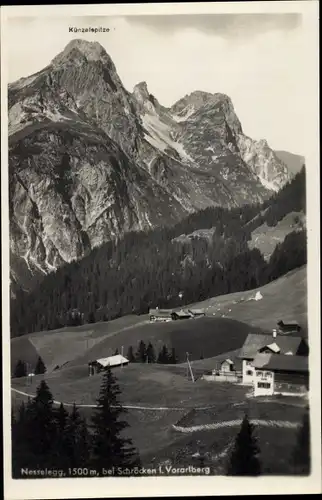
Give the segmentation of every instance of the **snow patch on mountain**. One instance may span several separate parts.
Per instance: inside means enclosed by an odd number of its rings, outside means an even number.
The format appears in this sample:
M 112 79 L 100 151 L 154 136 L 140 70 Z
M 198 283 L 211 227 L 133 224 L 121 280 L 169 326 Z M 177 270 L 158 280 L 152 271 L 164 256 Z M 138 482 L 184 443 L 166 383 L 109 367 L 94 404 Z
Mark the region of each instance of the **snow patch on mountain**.
M 180 156 L 183 161 L 190 162 L 194 162 L 193 158 L 188 154 L 181 143 L 174 141 L 171 137 L 171 127 L 167 124 L 160 120 L 159 116 L 155 113 L 145 113 L 141 117 L 144 128 L 147 132 L 144 136 L 147 141 L 153 146 L 163 152 L 169 148 L 174 149 Z
M 194 106 L 190 104 L 189 104 L 179 113 L 181 114 L 172 114 L 172 118 L 177 122 L 179 122 L 186 121 L 191 115 L 195 113 L 196 110 Z

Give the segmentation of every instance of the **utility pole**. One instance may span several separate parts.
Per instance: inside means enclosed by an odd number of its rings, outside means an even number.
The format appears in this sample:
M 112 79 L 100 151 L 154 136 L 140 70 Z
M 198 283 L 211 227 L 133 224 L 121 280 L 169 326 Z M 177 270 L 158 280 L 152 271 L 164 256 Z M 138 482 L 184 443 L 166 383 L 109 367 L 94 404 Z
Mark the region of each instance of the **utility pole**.
M 186 356 L 187 354 L 187 359 L 188 369 L 190 373 L 193 384 L 195 381 L 191 365 L 189 359 L 189 354 L 187 351 Z

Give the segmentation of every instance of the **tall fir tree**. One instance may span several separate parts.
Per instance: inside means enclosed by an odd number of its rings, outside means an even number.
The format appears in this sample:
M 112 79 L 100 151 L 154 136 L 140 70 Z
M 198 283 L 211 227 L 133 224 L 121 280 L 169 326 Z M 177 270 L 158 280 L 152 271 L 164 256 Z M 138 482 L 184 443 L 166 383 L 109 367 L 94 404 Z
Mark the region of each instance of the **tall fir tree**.
M 12 409 L 11 435 L 12 439 L 11 441 L 12 445 L 12 472 L 14 478 L 20 478 L 20 472 L 22 467 L 29 463 L 30 453 L 26 444 L 26 433 L 27 429 L 26 420 L 26 406 L 24 402 L 22 402 L 15 414 L 14 410 Z
M 148 363 L 155 363 L 156 359 L 154 348 L 151 342 L 149 342 L 146 352 L 147 358 Z
M 297 441 L 292 454 L 292 465 L 295 474 L 308 475 L 310 474 L 311 464 L 310 437 L 309 409 L 307 408 L 303 416 L 301 425 L 298 431 L 297 436 Z
M 174 346 L 172 349 L 171 347 L 171 353 L 169 359 L 169 363 L 171 364 L 175 364 L 179 361 L 178 360 Z
M 168 364 L 169 362 L 169 355 L 168 350 L 166 345 L 164 344 L 160 351 L 159 352 L 157 360 L 157 363 L 164 364 Z
M 227 475 L 240 476 L 258 476 L 261 471 L 260 462 L 258 457 L 259 449 L 256 438 L 253 434 L 254 428 L 253 424 L 250 423 L 247 415 L 245 415 L 241 425 L 241 427 L 235 441 L 234 447 L 230 456 L 227 471 Z
M 39 356 L 36 364 L 35 371 L 35 375 L 42 374 L 44 374 L 46 372 L 46 368 L 44 363 L 41 357 Z
M 159 351 L 157 358 L 157 362 L 158 364 L 162 364 L 163 360 L 162 362 L 162 347 Z
M 68 416 L 68 412 L 65 409 L 63 403 L 60 403 L 59 409 L 54 411 L 56 420 L 57 421 L 57 425 L 59 432 L 63 433 L 65 429 L 67 421 Z
M 101 386 L 96 408 L 92 417 L 92 428 L 93 432 L 92 441 L 92 464 L 98 471 L 103 468 L 120 467 L 139 465 L 139 458 L 130 440 L 120 434 L 128 427 L 128 423 L 121 418 L 126 412 L 119 401 L 120 391 L 114 375 L 109 367 L 104 372 Z
M 36 397 L 28 403 L 24 416 L 23 428 L 24 434 L 24 443 L 28 456 L 28 466 L 36 468 L 58 466 L 59 462 L 56 445 L 57 441 L 57 422 L 55 414 L 53 410 L 53 397 L 46 382 L 43 379 L 37 389 Z
M 139 344 L 138 349 L 136 354 L 136 358 L 137 362 L 145 363 L 147 358 L 147 353 L 146 346 L 143 340 L 141 340 Z
M 27 376 L 27 367 L 25 362 L 21 360 L 18 360 L 18 361 L 15 368 L 13 376 L 15 377 L 13 378 L 18 378 Z
M 52 456 L 55 457 L 55 461 L 61 465 L 59 466 L 66 469 L 70 465 L 66 453 L 66 440 L 67 438 L 66 427 L 69 414 L 65 409 L 62 402 L 58 408 L 53 410 L 56 428 L 56 435 L 55 440 L 53 444 Z
M 129 346 L 127 353 L 127 359 L 128 359 L 130 363 L 132 363 L 136 361 L 133 350 L 133 347 L 131 346 Z
M 72 410 L 67 419 L 65 430 L 65 454 L 68 466 L 72 468 L 77 467 L 87 467 L 90 459 L 90 437 L 85 419 L 81 418 L 78 409 L 74 403 Z

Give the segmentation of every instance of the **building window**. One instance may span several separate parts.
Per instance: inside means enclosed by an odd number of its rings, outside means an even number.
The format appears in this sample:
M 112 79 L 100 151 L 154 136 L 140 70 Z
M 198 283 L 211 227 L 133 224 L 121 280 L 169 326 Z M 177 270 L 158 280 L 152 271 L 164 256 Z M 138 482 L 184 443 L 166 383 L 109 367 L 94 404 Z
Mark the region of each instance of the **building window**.
M 269 378 L 272 376 L 271 372 L 265 372 L 265 376 Z
M 260 383 L 257 384 L 258 388 L 269 389 L 271 386 L 271 384 L 269 383 L 258 382 Z
M 258 378 L 259 377 L 263 376 L 263 372 L 259 371 L 257 373 Z
M 246 375 L 250 375 L 249 376 L 253 375 L 253 372 L 250 370 L 249 369 L 246 373 Z

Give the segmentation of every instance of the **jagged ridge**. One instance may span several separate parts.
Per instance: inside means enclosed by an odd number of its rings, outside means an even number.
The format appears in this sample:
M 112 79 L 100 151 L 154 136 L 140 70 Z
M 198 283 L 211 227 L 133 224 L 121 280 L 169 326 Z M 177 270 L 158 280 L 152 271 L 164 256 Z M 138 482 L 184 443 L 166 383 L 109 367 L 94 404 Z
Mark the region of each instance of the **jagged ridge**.
M 288 176 L 286 168 L 265 143 L 253 141 L 243 135 L 242 128 L 229 97 L 223 94 L 212 94 L 196 91 L 180 100 L 170 108 L 163 107 L 149 91 L 146 82 L 136 85 L 132 94 L 125 89 L 118 75 L 113 61 L 100 44 L 77 39 L 72 41 L 40 72 L 11 84 L 8 91 L 10 148 L 9 155 L 11 250 L 16 262 L 23 258 L 25 265 L 14 265 L 15 282 L 23 284 L 25 274 L 29 272 L 28 283 L 38 268 L 40 273 L 47 273 L 66 262 L 82 257 L 94 247 L 112 238 L 118 238 L 126 231 L 151 228 L 161 224 L 171 224 L 194 210 L 216 205 L 231 207 L 252 201 L 262 201 L 286 182 Z

